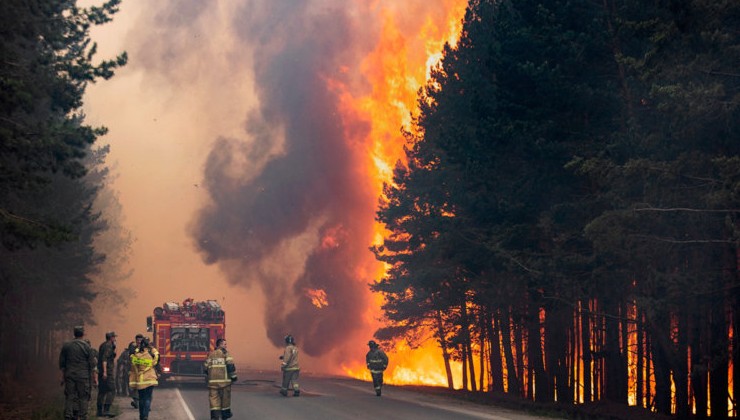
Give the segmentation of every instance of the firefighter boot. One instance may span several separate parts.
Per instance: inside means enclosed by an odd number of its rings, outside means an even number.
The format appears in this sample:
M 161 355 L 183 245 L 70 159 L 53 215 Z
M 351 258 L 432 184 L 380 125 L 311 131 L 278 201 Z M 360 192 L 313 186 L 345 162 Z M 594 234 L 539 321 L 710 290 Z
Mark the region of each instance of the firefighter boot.
M 379 387 L 377 388 L 376 389 L 376 396 L 381 396 L 381 388 Z
M 300 391 L 298 390 L 294 390 L 293 396 L 296 397 L 300 396 Z
M 98 402 L 97 407 L 96 417 L 104 417 L 103 408 L 103 404 Z
M 280 394 L 286 397 L 287 397 L 288 394 L 287 391 L 288 390 L 282 389 L 278 392 L 280 392 Z
M 220 412 L 222 411 L 218 410 L 210 410 L 210 419 L 213 420 L 219 420 L 221 419 Z
M 221 419 L 226 420 L 232 417 L 233 417 L 233 415 L 231 411 L 231 409 L 225 409 L 221 411 Z

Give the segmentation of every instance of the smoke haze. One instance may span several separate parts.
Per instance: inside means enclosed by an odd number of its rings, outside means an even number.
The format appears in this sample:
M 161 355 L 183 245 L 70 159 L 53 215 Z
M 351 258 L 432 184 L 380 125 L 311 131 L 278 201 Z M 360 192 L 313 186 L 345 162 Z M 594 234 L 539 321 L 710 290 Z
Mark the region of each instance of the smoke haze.
M 339 365 L 362 357 L 380 314 L 367 287 L 381 270 L 368 249 L 375 237 L 373 220 L 380 186 L 371 176 L 373 121 L 357 112 L 348 115 L 346 101 L 366 95 L 374 89 L 364 74 L 379 72 L 363 60 L 377 47 L 384 21 L 393 17 L 402 31 L 416 35 L 430 18 L 443 20 L 452 0 L 369 1 L 324 0 L 310 1 L 247 0 L 209 3 L 198 0 L 167 0 L 152 2 L 126 0 L 112 23 L 93 32 L 104 58 L 126 49 L 131 61 L 112 80 L 89 88 L 86 103 L 89 123 L 109 126 L 110 133 L 104 140 L 112 145 L 111 158 L 120 176 L 115 182 L 129 227 L 135 239 L 130 260 L 134 273 L 129 285 L 138 295 L 121 319 L 101 311 L 99 333 L 117 328 L 129 337 L 140 331 L 146 316 L 165 301 L 219 299 L 226 311 L 230 349 L 250 367 L 276 367 L 276 352 L 286 333 L 293 334 L 313 369 L 338 372 Z M 425 63 L 425 46 L 402 32 L 397 36 L 417 62 Z

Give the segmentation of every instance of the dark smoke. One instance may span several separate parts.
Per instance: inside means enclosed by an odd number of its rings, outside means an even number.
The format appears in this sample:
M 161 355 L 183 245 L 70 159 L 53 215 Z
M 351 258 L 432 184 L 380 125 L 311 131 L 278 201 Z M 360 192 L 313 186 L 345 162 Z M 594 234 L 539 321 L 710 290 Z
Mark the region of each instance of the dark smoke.
M 269 338 L 276 345 L 282 345 L 286 333 L 294 334 L 308 355 L 319 356 L 344 345 L 348 337 L 367 330 L 362 317 L 369 305 L 367 285 L 372 279 L 359 277 L 373 263 L 368 247 L 372 239 L 373 206 L 376 202 L 365 178 L 367 159 L 366 152 L 346 138 L 348 131 L 362 139 L 366 126 L 341 120 L 338 94 L 327 87 L 328 78 L 351 86 L 357 76 L 357 25 L 343 9 L 301 1 L 262 1 L 248 3 L 235 16 L 233 26 L 240 41 L 252 51 L 253 73 L 259 106 L 247 119 L 245 139 L 219 138 L 207 158 L 204 185 L 211 197 L 212 203 L 200 211 L 193 229 L 193 235 L 206 263 L 221 265 L 232 283 L 260 286 L 268 300 L 265 316 Z M 287 243 L 305 235 L 312 239 L 303 241 L 305 266 L 296 268 L 297 278 L 284 278 L 265 268 L 288 259 L 283 255 Z M 316 308 L 305 291 L 310 289 L 321 289 L 327 293 L 328 306 Z

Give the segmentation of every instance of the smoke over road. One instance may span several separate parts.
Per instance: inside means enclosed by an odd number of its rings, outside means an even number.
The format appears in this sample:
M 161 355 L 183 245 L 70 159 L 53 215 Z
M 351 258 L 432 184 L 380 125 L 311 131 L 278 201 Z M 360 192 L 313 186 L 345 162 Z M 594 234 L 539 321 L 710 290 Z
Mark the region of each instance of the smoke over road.
M 370 305 L 367 285 L 372 279 L 360 275 L 372 272 L 373 259 L 367 248 L 372 240 L 372 222 L 375 199 L 366 179 L 367 152 L 351 144 L 346 133 L 353 132 L 355 138 L 364 138 L 365 124 L 343 120 L 340 111 L 340 91 L 330 89 L 328 81 L 348 87 L 353 84 L 350 75 L 358 74 L 356 54 L 367 34 L 356 33 L 364 25 L 347 15 L 347 2 L 250 2 L 235 10 L 230 24 L 240 45 L 251 51 L 252 75 L 259 105 L 250 112 L 241 138 L 218 138 L 206 160 L 203 184 L 212 200 L 198 214 L 191 232 L 204 259 L 208 264 L 219 264 L 233 284 L 258 284 L 268 300 L 265 315 L 268 337 L 279 346 L 286 333 L 295 334 L 307 355 L 320 356 L 339 347 L 355 334 L 369 332 L 362 315 Z M 317 304 L 317 292 L 322 300 Z
M 305 354 L 315 356 L 313 368 L 338 371 L 342 363 L 361 361 L 366 343 L 378 325 L 379 309 L 367 286 L 382 274 L 382 268 L 367 248 L 378 239 L 374 217 L 386 165 L 392 165 L 402 154 L 403 141 L 398 128 L 407 121 L 428 62 L 451 32 L 451 16 L 459 16 L 464 0 L 237 0 L 225 2 L 205 2 L 198 0 L 164 0 L 156 2 L 124 2 L 111 30 L 98 35 L 113 44 L 112 50 L 129 52 L 130 62 L 110 83 L 92 87 L 86 100 L 91 118 L 111 128 L 112 157 L 119 162 L 121 200 L 134 236 L 131 287 L 141 293 L 130 305 L 125 333 L 138 332 L 142 318 L 165 300 L 212 298 L 224 301 L 229 315 L 229 337 L 237 352 L 256 365 L 274 365 L 275 360 L 263 337 L 280 348 L 287 333 L 293 334 Z

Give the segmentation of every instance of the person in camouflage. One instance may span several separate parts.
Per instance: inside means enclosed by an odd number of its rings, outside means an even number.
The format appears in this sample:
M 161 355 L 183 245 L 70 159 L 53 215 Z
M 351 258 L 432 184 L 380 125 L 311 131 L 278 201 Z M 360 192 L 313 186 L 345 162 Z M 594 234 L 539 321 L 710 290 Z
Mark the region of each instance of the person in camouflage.
M 128 382 L 128 373 L 130 369 L 130 357 L 129 352 L 127 347 L 121 353 L 116 362 L 116 395 L 121 396 L 125 396 L 129 395 Z
M 74 339 L 65 343 L 60 351 L 59 366 L 61 371 L 65 397 L 64 420 L 78 419 L 87 420 L 88 403 L 91 398 L 91 385 L 97 386 L 97 361 L 92 348 L 84 338 L 84 328 L 77 325 L 74 329 Z
M 99 346 L 98 374 L 98 378 L 97 415 L 99 417 L 115 417 L 109 411 L 115 397 L 115 369 L 116 347 L 116 333 L 111 331 L 105 334 L 106 341 Z

